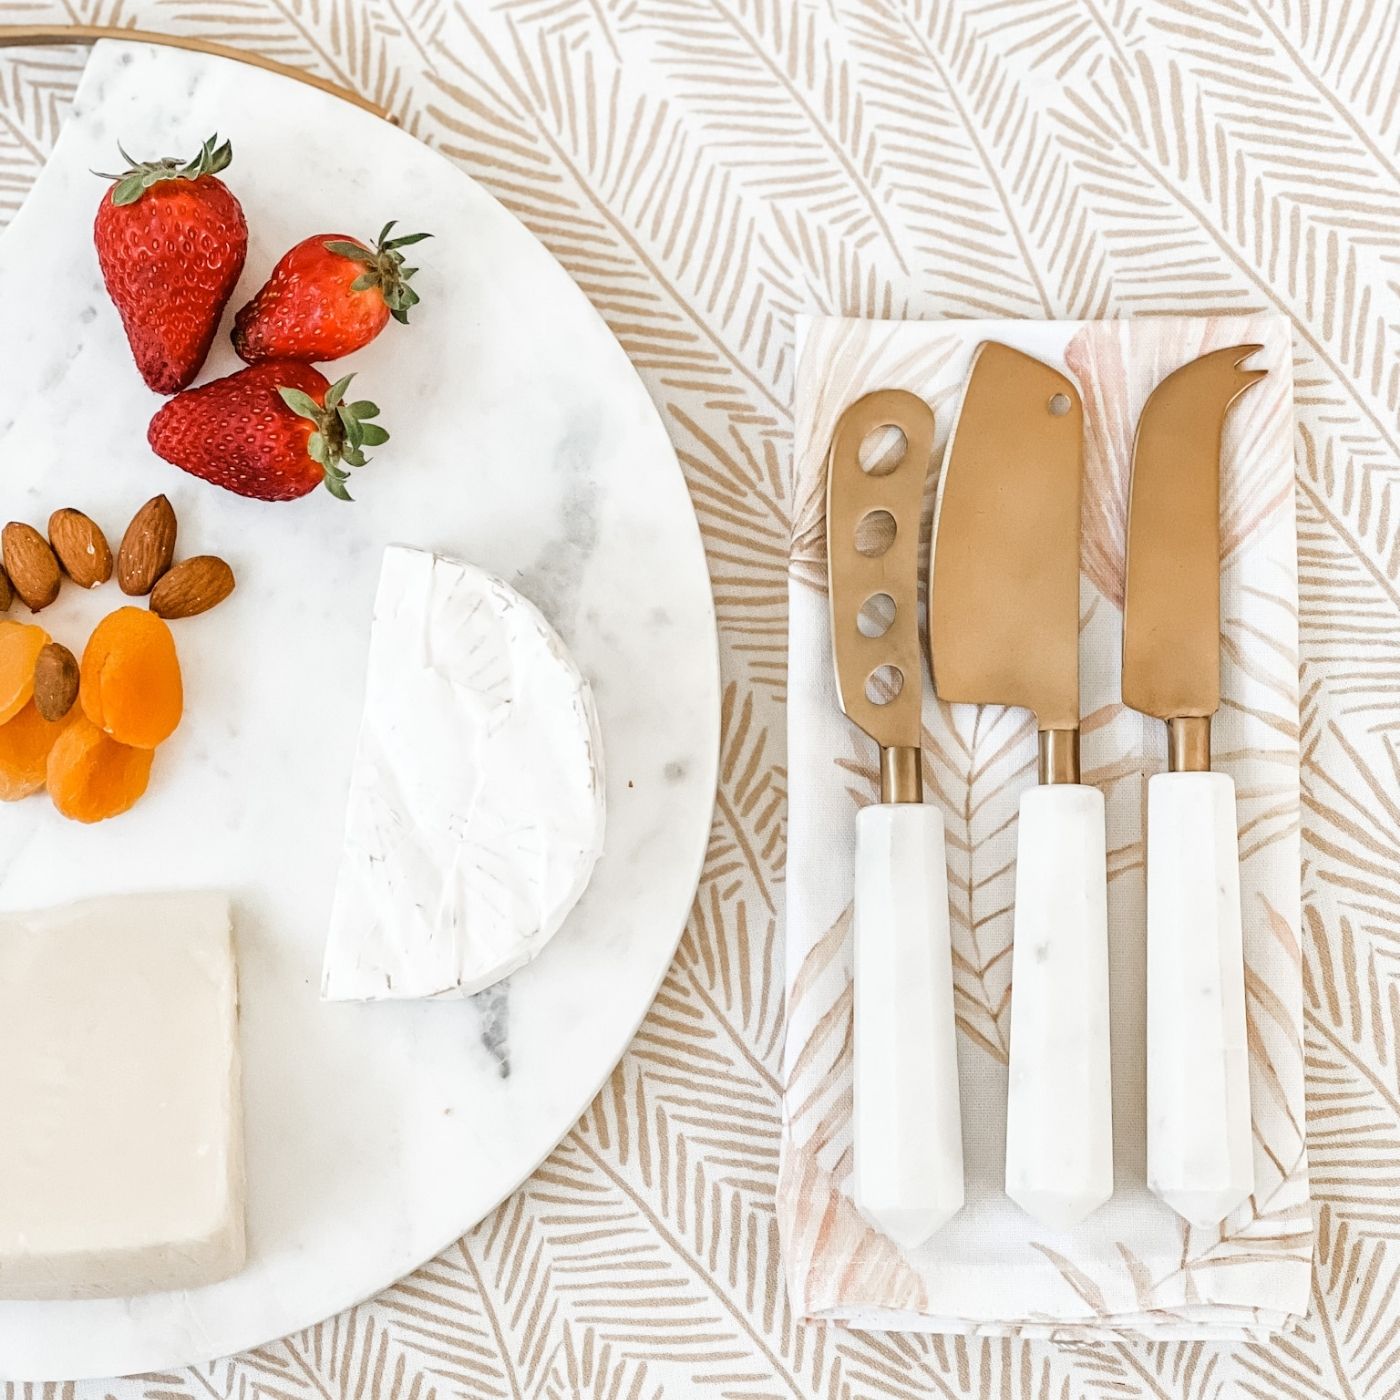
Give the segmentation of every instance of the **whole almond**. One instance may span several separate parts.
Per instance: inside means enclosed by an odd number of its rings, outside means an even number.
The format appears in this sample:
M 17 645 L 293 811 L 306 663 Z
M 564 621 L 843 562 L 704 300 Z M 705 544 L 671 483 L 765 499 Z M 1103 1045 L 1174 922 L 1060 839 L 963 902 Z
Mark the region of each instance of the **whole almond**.
M 37 613 L 54 601 L 60 589 L 61 577 L 58 561 L 47 541 L 35 528 L 23 522 L 9 522 L 0 533 L 0 547 L 3 551 L 3 563 L 15 591 L 33 612 Z
M 8 612 L 14 602 L 14 591 L 8 576 L 4 569 L 0 567 L 0 612 Z
M 62 719 L 71 710 L 79 692 L 80 680 L 79 664 L 73 653 L 60 643 L 49 642 L 40 651 L 36 660 L 34 676 L 34 703 L 41 717 L 52 722 Z
M 117 578 L 121 591 L 130 596 L 147 595 L 169 568 L 173 557 L 177 531 L 177 521 L 172 507 L 164 495 L 159 495 L 143 505 L 133 518 L 122 539 L 117 558 Z
M 49 542 L 65 573 L 81 587 L 90 589 L 107 582 L 112 576 L 113 557 L 105 536 L 99 527 L 83 512 L 70 508 L 55 511 L 50 518 L 48 528 Z
M 206 555 L 193 557 L 174 565 L 156 584 L 149 601 L 149 608 L 163 619 L 171 620 L 194 616 L 210 610 L 229 596 L 235 587 L 235 577 L 231 568 L 226 562 L 215 556 Z

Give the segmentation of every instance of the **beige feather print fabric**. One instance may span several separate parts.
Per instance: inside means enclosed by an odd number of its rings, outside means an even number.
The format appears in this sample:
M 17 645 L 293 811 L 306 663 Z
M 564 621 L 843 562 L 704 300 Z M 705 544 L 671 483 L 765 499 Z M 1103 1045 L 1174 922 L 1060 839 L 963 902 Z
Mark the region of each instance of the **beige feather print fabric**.
M 1286 319 L 1260 316 L 1106 322 L 893 323 L 825 318 L 799 323 L 788 705 L 790 819 L 786 899 L 787 1035 L 784 1142 L 777 1204 L 791 1299 L 801 1313 L 863 1326 L 1084 1340 L 1126 1335 L 1190 1339 L 1260 1337 L 1296 1321 L 1308 1304 L 1313 1239 L 1306 1164 L 1300 939 L 1296 537 L 1293 492 L 1291 343 Z M 821 519 L 827 447 L 841 411 L 876 388 L 906 388 L 936 407 L 930 498 L 976 344 L 999 339 L 1073 373 L 1088 408 L 1080 630 L 1084 781 L 1103 790 L 1107 811 L 1116 1191 L 1112 1201 L 1074 1231 L 1043 1230 L 1002 1194 L 1017 804 L 1035 779 L 1037 739 L 1026 711 L 940 704 L 926 683 L 923 712 L 925 796 L 945 817 L 968 1206 L 929 1242 L 907 1254 L 860 1218 L 851 1199 L 851 897 L 856 809 L 878 799 L 878 752 L 836 709 Z M 1211 349 L 1260 343 L 1251 364 L 1269 373 L 1228 418 L 1222 446 L 1222 707 L 1214 725 L 1216 765 L 1235 779 L 1240 830 L 1256 1192 L 1220 1229 L 1191 1228 L 1145 1190 L 1144 822 L 1147 776 L 1165 768 L 1165 727 L 1124 707 L 1120 694 L 1124 522 L 1133 428 L 1148 394 L 1168 373 Z
M 1400 370 L 1396 356 L 1400 308 L 1400 16 L 1388 0 L 367 0 L 0 0 L 3 20 L 143 24 L 246 46 L 361 89 L 482 182 L 549 246 L 608 320 L 647 382 L 679 449 L 709 548 L 726 676 L 722 778 L 706 874 L 677 958 L 645 1027 L 603 1094 L 536 1177 L 457 1246 L 372 1303 L 253 1353 L 184 1372 L 51 1392 L 123 1400 L 431 1400 L 435 1397 L 906 1400 L 1378 1400 L 1400 1387 L 1400 727 L 1394 694 L 1400 667 Z M 1066 1347 L 1028 1339 L 882 1334 L 798 1322 L 781 1274 L 775 1211 L 780 1126 L 788 544 L 804 505 L 790 494 L 795 316 L 1081 319 L 1281 312 L 1293 325 L 1299 592 L 1303 1021 L 1316 1264 L 1309 1315 L 1288 1339 L 1248 1345 L 1111 1342 Z M 77 49 L 0 52 L 0 220 L 17 207 L 60 126 L 84 56 Z M 41 1400 L 44 1390 L 12 1387 L 4 1400 Z

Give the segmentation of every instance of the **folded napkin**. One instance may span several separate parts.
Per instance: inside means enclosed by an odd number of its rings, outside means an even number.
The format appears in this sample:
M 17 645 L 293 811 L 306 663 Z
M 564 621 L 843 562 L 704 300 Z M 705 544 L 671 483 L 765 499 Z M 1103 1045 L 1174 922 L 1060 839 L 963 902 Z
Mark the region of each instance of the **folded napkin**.
M 783 1156 L 777 1209 L 792 1300 L 801 1315 L 872 1328 L 1094 1340 L 1132 1334 L 1162 1338 L 1246 1338 L 1281 1329 L 1307 1310 L 1313 1245 L 1304 1131 L 1300 907 L 1298 635 L 1290 326 L 1283 317 L 1255 316 L 1083 323 L 888 323 L 819 318 L 801 324 L 797 372 L 793 537 L 790 556 L 789 817 L 786 950 L 787 1025 Z M 877 748 L 840 714 L 834 684 L 825 581 L 824 457 L 838 414 L 863 393 L 886 386 L 914 391 L 936 410 L 940 459 L 975 345 L 999 339 L 1068 371 L 1080 386 L 1086 411 L 1081 603 L 1083 780 L 1103 790 L 1107 804 L 1116 1196 L 1080 1227 L 1060 1233 L 1034 1223 L 1002 1193 L 1015 842 L 1019 796 L 1036 778 L 1036 732 L 1026 711 L 942 705 L 924 680 L 925 799 L 943 809 L 947 830 L 968 1205 L 925 1246 L 907 1252 L 872 1228 L 851 1204 L 851 908 L 855 810 L 877 799 Z M 1237 783 L 1257 1192 L 1219 1229 L 1191 1228 L 1145 1189 L 1144 819 L 1148 776 L 1165 768 L 1165 726 L 1123 707 L 1119 694 L 1125 509 L 1133 432 L 1145 398 L 1168 372 L 1209 350 L 1253 341 L 1265 347 L 1250 363 L 1270 371 L 1229 413 L 1222 451 L 1222 707 L 1214 725 L 1214 763 Z M 937 474 L 931 470 L 925 527 Z

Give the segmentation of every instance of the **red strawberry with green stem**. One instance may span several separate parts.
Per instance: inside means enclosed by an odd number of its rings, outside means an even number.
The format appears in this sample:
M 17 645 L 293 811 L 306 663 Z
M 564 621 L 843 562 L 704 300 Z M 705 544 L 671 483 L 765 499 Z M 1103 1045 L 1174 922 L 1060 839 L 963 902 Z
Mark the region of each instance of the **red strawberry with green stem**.
M 419 269 L 405 266 L 402 249 L 431 236 L 421 233 L 391 238 L 392 221 L 383 228 L 373 248 L 346 235 L 320 234 L 301 241 L 280 259 L 263 288 L 237 313 L 232 338 L 236 353 L 249 364 L 268 359 L 334 360 L 366 346 L 381 332 L 391 316 L 406 325 L 410 311 L 420 300 L 409 281 Z
M 160 409 L 149 425 L 148 442 L 159 456 L 192 474 L 241 495 L 272 502 L 300 498 L 322 483 L 337 498 L 349 501 L 347 468 L 366 465 L 364 449 L 387 442 L 389 434 L 371 420 L 380 413 L 371 402 L 346 403 L 343 396 L 353 376 L 346 376 L 333 385 L 313 367 L 294 361 L 267 361 L 180 394 Z
M 231 143 L 208 139 L 194 158 L 184 162 L 174 158 L 138 163 L 121 150 L 130 167 L 124 174 L 104 176 L 114 182 L 101 201 L 94 225 L 94 241 L 107 290 L 119 313 L 139 371 L 150 389 L 171 394 L 189 386 L 204 363 L 224 308 L 241 274 L 247 250 L 247 226 L 239 201 L 216 175 L 231 163 Z

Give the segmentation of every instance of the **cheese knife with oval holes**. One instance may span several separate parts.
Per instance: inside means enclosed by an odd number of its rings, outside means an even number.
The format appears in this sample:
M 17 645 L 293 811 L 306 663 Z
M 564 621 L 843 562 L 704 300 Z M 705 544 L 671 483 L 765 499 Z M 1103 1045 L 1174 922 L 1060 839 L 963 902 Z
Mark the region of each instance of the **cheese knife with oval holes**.
M 1173 372 L 1150 394 L 1137 427 L 1129 499 L 1123 633 L 1122 697 L 1127 705 L 1168 724 L 1168 771 L 1149 778 L 1147 825 L 1147 1171 L 1149 1187 L 1188 1221 L 1214 1226 L 1252 1193 L 1254 1180 L 1236 810 L 1233 780 L 1211 770 L 1210 719 L 1220 705 L 1220 453 L 1223 424 L 1230 405 L 1266 372 L 1239 368 L 1261 346 L 1241 345 L 1208 353 Z
M 845 409 L 834 429 L 827 462 L 828 580 L 837 686 L 843 712 L 879 746 L 881 801 L 858 811 L 854 892 L 854 1169 L 856 1205 L 872 1223 L 905 1247 L 918 1246 L 960 1209 L 965 1198 L 943 817 L 939 810 L 922 802 L 921 658 L 918 623 L 918 563 L 922 501 L 933 446 L 934 414 L 924 401 L 904 391 L 884 390 L 866 395 Z M 899 429 L 906 445 L 901 456 L 862 466 L 861 445 L 886 426 Z
M 1109 1198 L 1113 1190 L 1104 800 L 1099 790 L 1080 783 L 1078 647 L 1082 404 L 1072 381 L 1035 358 L 993 341 L 977 348 L 943 471 L 936 512 L 929 636 L 935 689 L 944 701 L 1023 707 L 1033 712 L 1038 733 L 1039 785 L 1021 794 L 1015 884 L 1005 1181 L 1008 1195 L 1039 1222 L 1059 1230 L 1076 1224 Z

